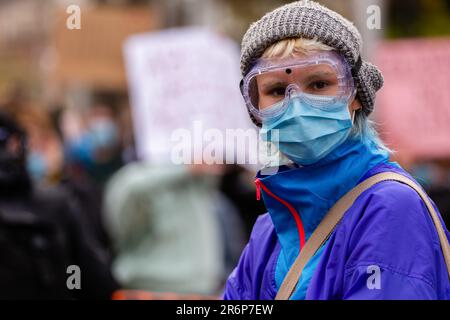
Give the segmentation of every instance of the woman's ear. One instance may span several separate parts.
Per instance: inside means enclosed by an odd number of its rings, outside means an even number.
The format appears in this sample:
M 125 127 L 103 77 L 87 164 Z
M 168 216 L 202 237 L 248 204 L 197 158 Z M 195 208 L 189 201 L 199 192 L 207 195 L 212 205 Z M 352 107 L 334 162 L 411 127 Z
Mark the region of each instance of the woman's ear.
M 350 111 L 354 111 L 360 109 L 361 109 L 362 106 L 361 105 L 358 99 L 356 98 L 354 98 L 350 105 Z
M 354 98 L 352 102 L 350 103 L 349 108 L 349 112 L 351 116 L 352 124 L 353 126 L 355 117 L 356 111 L 357 110 L 362 108 L 362 107 L 358 99 Z

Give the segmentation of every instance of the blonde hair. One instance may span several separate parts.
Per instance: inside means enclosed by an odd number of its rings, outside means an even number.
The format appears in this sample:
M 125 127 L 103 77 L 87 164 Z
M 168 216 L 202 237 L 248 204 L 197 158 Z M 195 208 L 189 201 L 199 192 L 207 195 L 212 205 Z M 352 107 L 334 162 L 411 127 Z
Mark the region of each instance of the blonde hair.
M 317 38 L 310 39 L 300 38 L 287 38 L 273 44 L 264 51 L 262 58 L 282 58 L 291 57 L 297 55 L 306 55 L 312 52 L 321 51 L 330 51 L 335 50 L 331 47 L 317 40 Z

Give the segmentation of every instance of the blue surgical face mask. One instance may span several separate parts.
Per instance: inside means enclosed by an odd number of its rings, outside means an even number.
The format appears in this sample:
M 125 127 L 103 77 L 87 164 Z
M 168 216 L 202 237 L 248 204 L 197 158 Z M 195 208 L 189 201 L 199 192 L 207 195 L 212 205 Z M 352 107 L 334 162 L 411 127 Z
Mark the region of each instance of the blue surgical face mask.
M 348 103 L 346 99 L 337 99 L 331 104 L 324 104 L 324 106 L 311 105 L 305 94 L 295 96 L 286 98 L 290 100 L 279 103 L 288 103 L 286 110 L 281 116 L 275 119 L 264 121 L 260 133 L 262 140 L 271 142 L 278 146 L 279 150 L 291 160 L 300 165 L 308 165 L 316 163 L 327 155 L 346 140 L 350 132 L 352 125 L 352 121 L 348 109 Z
M 91 143 L 95 149 L 100 148 L 109 148 L 113 147 L 117 144 L 118 140 L 118 130 L 117 126 L 113 121 L 109 120 L 96 120 L 91 126 L 90 131 L 90 135 Z
M 86 167 L 91 167 L 95 165 L 96 161 L 96 153 L 101 149 L 108 149 L 115 148 L 119 142 L 119 131 L 117 126 L 113 121 L 105 120 L 97 120 L 91 124 L 90 127 L 79 138 L 68 140 L 66 146 L 67 150 L 67 154 L 69 161 L 78 162 L 82 164 Z
M 27 157 L 27 168 L 28 172 L 32 178 L 33 180 L 38 181 L 42 180 L 46 175 L 48 169 L 47 162 L 44 155 L 38 152 L 30 152 L 28 156 Z

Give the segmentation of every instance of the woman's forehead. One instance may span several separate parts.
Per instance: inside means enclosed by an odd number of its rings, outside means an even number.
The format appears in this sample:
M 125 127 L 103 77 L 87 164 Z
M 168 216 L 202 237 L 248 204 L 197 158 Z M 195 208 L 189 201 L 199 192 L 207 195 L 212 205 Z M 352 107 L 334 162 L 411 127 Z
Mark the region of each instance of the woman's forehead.
M 338 71 L 332 66 L 328 64 L 324 63 L 318 63 L 320 64 L 302 65 L 298 66 L 294 65 L 290 66 L 285 66 L 266 72 L 262 73 L 257 76 L 258 80 L 267 81 L 282 79 L 298 78 L 319 77 L 337 77 Z
M 292 51 L 287 54 L 281 52 L 281 53 L 273 55 L 268 57 L 263 55 L 260 59 L 261 60 L 271 61 L 296 60 L 305 60 L 312 59 L 316 58 L 314 57 L 335 55 L 336 53 L 335 51 L 331 50 L 332 51 L 322 50 L 312 50 L 308 51 Z

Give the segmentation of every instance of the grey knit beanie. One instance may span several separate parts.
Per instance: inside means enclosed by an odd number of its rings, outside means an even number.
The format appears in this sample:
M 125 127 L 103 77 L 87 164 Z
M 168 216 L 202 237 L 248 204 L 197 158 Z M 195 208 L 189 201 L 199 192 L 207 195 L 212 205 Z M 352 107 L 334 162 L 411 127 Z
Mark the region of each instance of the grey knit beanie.
M 371 63 L 361 60 L 362 39 L 360 33 L 352 23 L 337 13 L 313 1 L 303 0 L 284 5 L 266 14 L 259 20 L 251 24 L 243 38 L 241 53 L 241 70 L 243 77 L 249 72 L 253 64 L 264 52 L 270 45 L 287 38 L 303 38 L 310 39 L 315 38 L 319 41 L 333 48 L 344 56 L 351 67 L 357 90 L 357 97 L 362 106 L 362 110 L 367 117 L 373 110 L 375 94 L 383 85 L 383 77 L 378 68 Z

